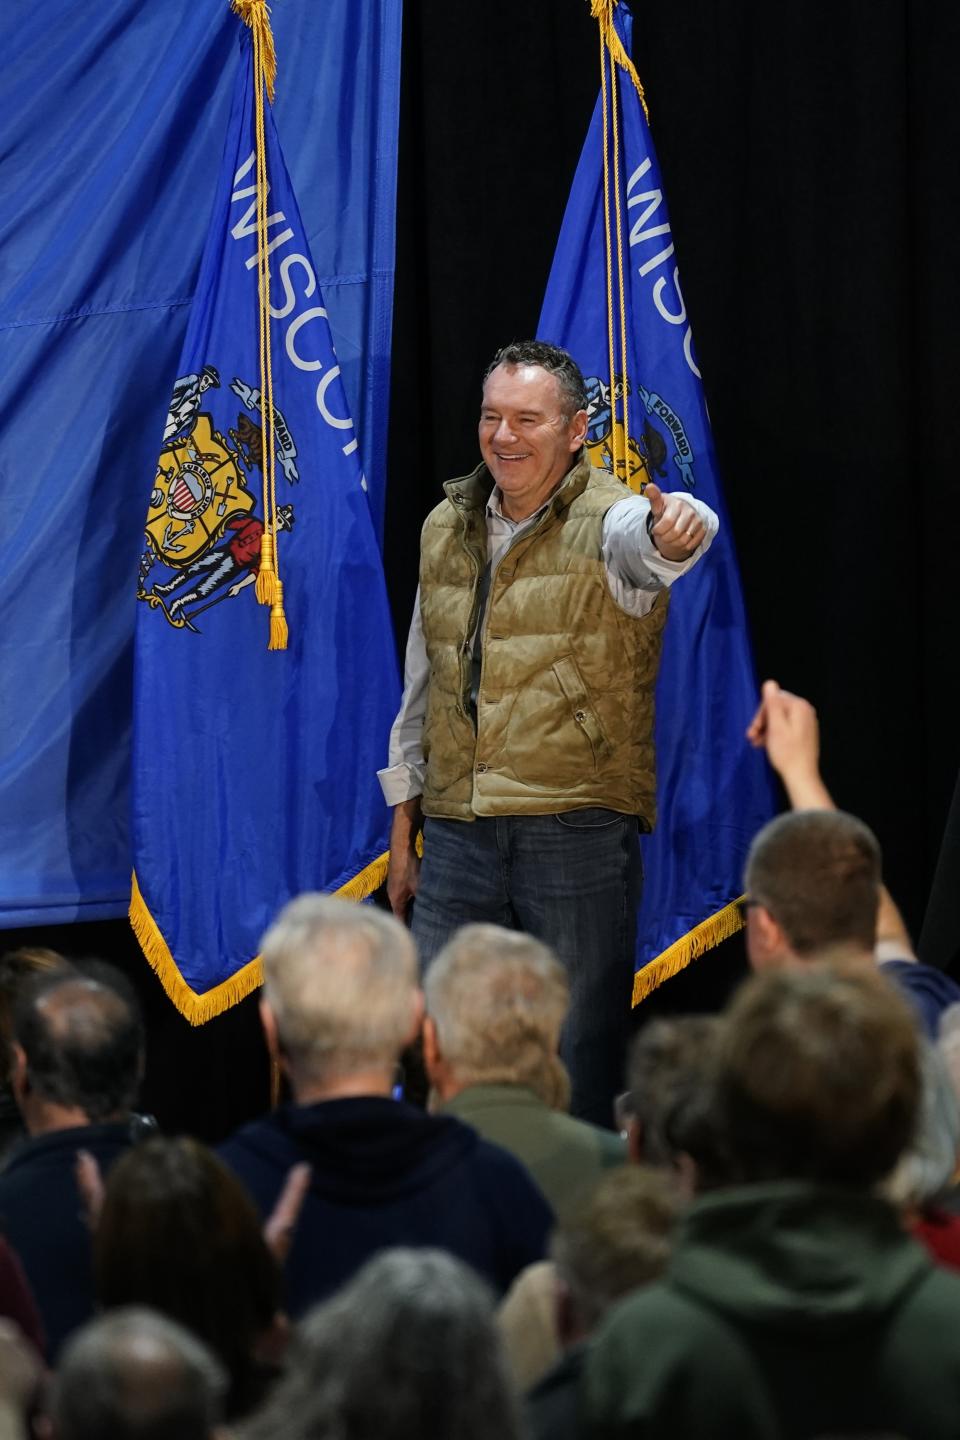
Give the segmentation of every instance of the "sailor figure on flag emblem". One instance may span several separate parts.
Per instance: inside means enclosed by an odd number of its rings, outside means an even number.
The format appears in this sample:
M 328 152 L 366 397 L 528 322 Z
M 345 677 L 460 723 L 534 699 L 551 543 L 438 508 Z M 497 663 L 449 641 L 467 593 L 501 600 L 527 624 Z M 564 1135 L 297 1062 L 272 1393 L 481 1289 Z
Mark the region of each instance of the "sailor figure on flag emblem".
M 588 423 L 586 450 L 593 466 L 613 473 L 634 491 L 641 494 L 650 480 L 666 480 L 669 476 L 668 463 L 671 453 L 685 488 L 695 489 L 693 469 L 693 451 L 682 421 L 658 395 L 641 385 L 632 385 L 616 373 L 611 398 L 611 388 L 600 376 L 585 376 L 588 399 Z M 623 417 L 612 414 L 626 394 L 637 393 L 647 411 L 639 436 L 625 433 Z M 656 414 L 660 424 L 652 423 L 651 414 Z

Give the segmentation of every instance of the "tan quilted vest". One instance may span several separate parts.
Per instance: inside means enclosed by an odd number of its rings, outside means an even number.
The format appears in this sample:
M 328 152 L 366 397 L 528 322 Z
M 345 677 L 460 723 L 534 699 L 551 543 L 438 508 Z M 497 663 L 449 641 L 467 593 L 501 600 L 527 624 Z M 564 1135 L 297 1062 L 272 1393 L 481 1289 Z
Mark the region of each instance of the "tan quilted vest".
M 552 496 L 544 515 L 505 550 L 492 576 L 482 633 L 482 665 L 475 731 L 471 711 L 471 645 L 478 609 L 478 584 L 487 559 L 486 507 L 493 481 L 485 466 L 444 486 L 447 498 L 427 516 L 422 535 L 420 604 L 430 671 L 423 749 L 427 765 L 422 808 L 427 815 L 471 820 L 477 816 L 543 814 L 597 805 L 641 816 L 652 826 L 655 818 L 654 691 L 668 602 L 666 590 L 643 619 L 630 618 L 617 606 L 608 589 L 601 553 L 602 524 L 607 510 L 627 493 L 622 484 L 581 458 Z

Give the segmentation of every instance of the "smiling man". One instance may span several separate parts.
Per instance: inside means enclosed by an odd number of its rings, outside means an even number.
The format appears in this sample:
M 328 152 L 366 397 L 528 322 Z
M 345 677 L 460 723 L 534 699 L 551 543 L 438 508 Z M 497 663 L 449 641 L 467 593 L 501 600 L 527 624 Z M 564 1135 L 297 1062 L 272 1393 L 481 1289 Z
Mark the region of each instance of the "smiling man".
M 550 943 L 568 970 L 572 1003 L 560 1050 L 572 1075 L 572 1113 L 612 1126 L 612 1097 L 622 1085 L 641 875 L 638 833 L 655 823 L 653 696 L 670 585 L 703 555 L 717 530 L 717 516 L 702 502 L 649 485 L 641 496 L 590 463 L 583 448 L 588 418 L 584 378 L 570 355 L 533 340 L 504 347 L 486 372 L 478 430 L 483 463 L 470 475 L 444 485 L 446 498 L 429 514 L 422 532 L 420 585 L 408 642 L 404 694 L 380 783 L 394 811 L 388 893 L 395 914 L 409 913 L 424 968 L 460 924 L 486 921 L 527 931 Z M 415 846 L 423 825 L 423 866 Z

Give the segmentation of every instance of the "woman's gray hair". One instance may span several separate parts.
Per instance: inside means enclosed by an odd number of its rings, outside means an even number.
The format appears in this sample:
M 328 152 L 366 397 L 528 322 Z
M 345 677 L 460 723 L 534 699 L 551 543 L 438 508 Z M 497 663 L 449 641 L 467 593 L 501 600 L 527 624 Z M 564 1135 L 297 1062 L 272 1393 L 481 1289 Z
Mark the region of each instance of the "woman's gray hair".
M 913 1209 L 932 1203 L 949 1187 L 955 1173 L 960 1145 L 960 1109 L 944 1054 L 933 1043 L 925 1042 L 921 1045 L 922 1092 L 916 1130 L 913 1141 L 880 1189 L 893 1204 L 902 1208 Z
M 336 1296 L 312 1310 L 295 1333 L 288 1369 L 261 1412 L 239 1431 L 238 1440 L 369 1440 L 425 1440 L 433 1435 L 448 1440 L 520 1440 L 519 1420 L 493 1316 L 493 1295 L 472 1270 L 446 1253 L 435 1250 L 392 1249 L 375 1256 Z

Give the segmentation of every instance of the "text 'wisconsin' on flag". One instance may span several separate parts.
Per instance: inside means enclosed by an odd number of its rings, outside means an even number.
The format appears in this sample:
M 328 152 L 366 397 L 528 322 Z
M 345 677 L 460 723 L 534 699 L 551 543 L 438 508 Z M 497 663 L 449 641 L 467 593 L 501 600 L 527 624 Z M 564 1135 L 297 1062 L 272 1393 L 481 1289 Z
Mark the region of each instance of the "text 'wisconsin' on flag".
M 262 37 L 242 31 L 242 61 L 196 294 L 149 496 L 138 580 L 133 755 L 133 835 L 135 866 L 131 919 L 142 946 L 173 1002 L 196 1024 L 237 1002 L 260 982 L 259 939 L 282 905 L 302 890 L 340 892 L 359 899 L 375 889 L 385 871 L 389 819 L 376 776 L 400 692 L 382 567 L 322 295 L 268 105 L 263 105 Z M 267 649 L 279 609 L 275 577 L 280 576 L 288 648 Z M 269 333 L 262 332 L 258 292 L 269 279 Z
M 639 916 L 635 1003 L 701 953 L 739 928 L 738 898 L 745 854 L 753 835 L 777 808 L 765 758 L 745 745 L 744 732 L 756 705 L 756 685 L 736 560 L 675 254 L 675 248 L 639 80 L 630 61 L 631 17 L 625 3 L 594 0 L 593 11 L 602 26 L 602 87 L 566 208 L 537 334 L 571 352 L 585 375 L 589 399 L 588 454 L 595 465 L 611 470 L 638 492 L 652 479 L 663 490 L 687 491 L 706 501 L 721 518 L 709 557 L 672 590 L 656 696 L 657 828 L 643 840 L 645 883 Z

